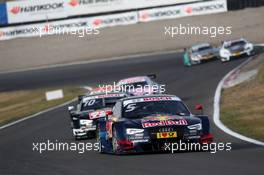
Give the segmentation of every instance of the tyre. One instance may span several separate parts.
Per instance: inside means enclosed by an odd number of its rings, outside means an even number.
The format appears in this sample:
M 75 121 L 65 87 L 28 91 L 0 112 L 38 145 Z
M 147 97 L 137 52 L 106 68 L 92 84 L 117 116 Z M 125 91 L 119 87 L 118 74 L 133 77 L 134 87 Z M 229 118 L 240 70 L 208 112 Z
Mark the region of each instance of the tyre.
M 223 58 L 222 56 L 221 61 L 223 63 L 229 61 L 229 59 L 227 58 Z

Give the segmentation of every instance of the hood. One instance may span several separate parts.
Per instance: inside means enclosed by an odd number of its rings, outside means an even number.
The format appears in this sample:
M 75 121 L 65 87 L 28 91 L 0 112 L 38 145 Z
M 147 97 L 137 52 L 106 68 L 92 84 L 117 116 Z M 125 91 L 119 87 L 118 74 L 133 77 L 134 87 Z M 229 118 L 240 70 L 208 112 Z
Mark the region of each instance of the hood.
M 127 128 L 151 128 L 167 126 L 176 126 L 174 127 L 181 126 L 186 126 L 200 123 L 201 121 L 200 119 L 195 117 L 190 116 L 186 116 L 168 115 L 151 115 L 153 116 L 149 116 L 139 119 L 125 119 L 124 121 L 126 129 Z

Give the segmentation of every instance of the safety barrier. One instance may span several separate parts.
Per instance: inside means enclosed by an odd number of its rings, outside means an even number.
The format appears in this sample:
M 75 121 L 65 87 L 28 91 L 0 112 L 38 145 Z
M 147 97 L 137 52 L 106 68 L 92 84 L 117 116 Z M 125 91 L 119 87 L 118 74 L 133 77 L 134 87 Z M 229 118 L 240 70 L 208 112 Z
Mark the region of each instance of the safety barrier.
M 28 37 L 48 35 L 62 33 L 72 33 L 71 29 L 78 30 L 90 28 L 97 28 L 110 27 L 114 26 L 123 25 L 135 24 L 140 22 L 144 22 L 158 20 L 190 16 L 199 15 L 218 13 L 227 11 L 227 7 L 226 0 L 216 0 L 214 1 L 199 2 L 195 3 L 182 5 L 178 5 L 170 7 L 156 8 L 145 10 L 135 11 L 115 14 L 90 17 L 70 19 L 58 21 L 49 22 L 19 26 L 15 26 L 0 28 L 0 40 L 5 40 L 22 37 Z
M 7 24 L 14 24 L 35 22 L 48 21 L 58 19 L 62 19 L 74 17 L 78 16 L 108 13 L 129 11 L 136 10 L 144 8 L 151 8 L 155 7 L 172 5 L 186 3 L 201 1 L 203 0 L 151 0 L 151 2 L 148 0 L 100 0 L 102 1 L 94 0 L 39 0 L 25 0 L 23 1 L 11 1 L 4 4 L 6 8 L 1 9 L 1 13 L 6 12 L 7 19 Z M 5 25 L 6 24 L 6 20 L 3 20 Z

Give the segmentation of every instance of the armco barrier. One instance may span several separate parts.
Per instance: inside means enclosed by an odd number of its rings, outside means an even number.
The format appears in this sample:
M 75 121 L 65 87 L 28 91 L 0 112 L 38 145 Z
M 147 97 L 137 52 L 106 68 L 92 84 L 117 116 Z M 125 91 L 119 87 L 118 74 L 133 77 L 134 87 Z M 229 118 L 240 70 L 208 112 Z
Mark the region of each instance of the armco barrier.
M 6 9 L 6 4 L 4 3 L 0 3 L 0 25 L 4 25 L 8 24 L 7 16 Z
M 264 6 L 264 0 L 227 0 L 228 10 L 236 10 L 243 9 L 249 7 L 257 7 Z

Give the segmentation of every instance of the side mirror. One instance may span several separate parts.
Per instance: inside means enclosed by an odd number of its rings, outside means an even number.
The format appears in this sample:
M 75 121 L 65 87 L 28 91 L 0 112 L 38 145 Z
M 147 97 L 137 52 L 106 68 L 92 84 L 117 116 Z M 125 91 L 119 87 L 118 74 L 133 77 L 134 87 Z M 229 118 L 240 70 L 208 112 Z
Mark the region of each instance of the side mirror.
M 195 106 L 195 108 L 196 110 L 201 112 L 202 115 L 203 113 L 203 106 L 199 104 Z
M 74 111 L 74 106 L 70 106 L 69 105 L 68 110 L 70 113 L 73 109 Z
M 156 79 L 157 78 L 156 74 L 150 74 L 146 76 L 149 77 L 151 79 Z

